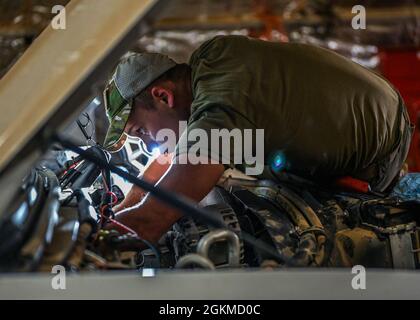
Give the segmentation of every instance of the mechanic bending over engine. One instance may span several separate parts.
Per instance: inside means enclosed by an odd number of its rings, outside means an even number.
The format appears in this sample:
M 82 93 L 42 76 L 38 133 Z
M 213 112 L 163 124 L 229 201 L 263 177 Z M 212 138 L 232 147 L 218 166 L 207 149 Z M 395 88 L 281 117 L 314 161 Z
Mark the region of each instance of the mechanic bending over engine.
M 112 152 L 121 149 L 127 135 L 139 137 L 149 146 L 153 144 L 158 131 L 162 129 L 170 129 L 177 133 L 177 145 L 172 161 L 186 156 L 191 146 L 188 141 L 185 148 L 180 148 L 180 139 L 186 138 L 178 132 L 179 121 L 188 121 L 188 130 L 199 128 L 208 132 L 212 129 L 264 129 L 264 159 L 268 162 L 272 154 L 279 151 L 284 155 L 287 171 L 315 181 L 332 181 L 345 175 L 368 182 L 372 191 L 388 193 L 397 180 L 408 151 L 413 130 L 400 94 L 383 78 L 359 65 L 329 50 L 304 44 L 266 42 L 241 36 L 218 36 L 202 44 L 193 54 L 188 64 L 177 64 L 164 55 L 148 53 L 133 53 L 120 62 L 104 93 L 107 115 L 111 123 L 104 146 Z M 144 174 L 144 178 L 160 187 L 198 202 L 210 192 L 226 169 L 236 165 L 216 163 L 182 164 L 178 161 L 164 165 L 155 161 Z M 143 193 L 139 188 L 134 187 L 117 209 L 116 219 L 135 230 L 143 238 L 155 242 L 181 217 L 182 213 Z

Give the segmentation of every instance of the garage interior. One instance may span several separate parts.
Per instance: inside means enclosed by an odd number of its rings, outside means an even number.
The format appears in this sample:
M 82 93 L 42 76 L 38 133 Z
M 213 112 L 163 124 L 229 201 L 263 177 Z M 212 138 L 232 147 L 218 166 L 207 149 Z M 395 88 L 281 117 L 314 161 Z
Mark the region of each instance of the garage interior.
M 49 297 L 48 289 L 41 281 L 54 265 L 63 265 L 69 273 L 88 275 L 84 284 L 76 278 L 72 280 L 80 287 L 67 296 L 86 297 L 85 286 L 94 286 L 107 279 L 109 287 L 121 285 L 127 290 L 122 296 L 137 295 L 143 298 L 179 297 L 188 298 L 193 293 L 203 297 L 218 297 L 226 281 L 246 298 L 269 297 L 269 292 L 283 298 L 287 293 L 286 286 L 303 285 L 294 298 L 311 297 L 311 279 L 329 279 L 320 294 L 330 298 L 334 291 L 345 297 L 354 293 L 336 287 L 348 276 L 341 271 L 359 265 L 381 271 L 373 276 L 371 298 L 383 295 L 382 280 L 390 269 L 396 269 L 394 295 L 411 296 L 417 289 L 408 288 L 418 274 L 404 272 L 420 268 L 420 180 L 417 175 L 420 171 L 420 6 L 416 0 L 338 0 L 207 0 L 141 1 L 129 11 L 109 0 L 104 4 L 87 4 L 88 0 L 0 0 L 0 110 L 5 116 L 0 122 L 0 183 L 5 191 L 0 197 L 0 298 L 22 297 L 39 294 Z M 401 173 L 401 189 L 385 195 L 370 193 L 356 181 L 330 189 L 286 172 L 277 180 L 250 180 L 243 176 L 226 179 L 196 206 L 168 190 L 164 194 L 142 183 L 141 176 L 159 152 L 148 149 L 143 141 L 129 136 L 122 150 L 111 157 L 95 144 L 104 141 L 109 124 L 105 113 L 102 92 L 115 65 L 128 51 L 161 53 L 169 56 L 178 63 L 187 63 L 191 55 L 200 45 L 218 35 L 240 35 L 275 43 L 302 43 L 331 50 L 380 75 L 392 84 L 401 94 L 414 129 L 409 152 Z M 133 234 L 102 229 L 102 207 L 109 189 L 118 204 L 137 183 L 159 199 L 182 210 L 185 215 L 156 243 L 149 243 Z M 75 38 L 84 40 L 80 30 L 72 29 L 74 22 L 93 27 L 86 36 L 104 37 L 94 40 L 90 51 L 80 47 L 80 68 L 74 68 L 71 54 L 79 49 Z M 133 270 L 142 272 L 143 278 L 154 277 L 157 270 L 163 270 L 159 282 L 151 284 L 150 291 L 139 293 L 131 281 Z M 66 6 L 69 30 L 51 30 L 52 8 L 57 5 Z M 366 29 L 354 29 L 352 7 L 362 5 L 366 10 Z M 15 103 L 23 104 L 18 92 L 27 97 L 35 91 L 36 83 L 40 86 L 39 93 L 27 106 L 17 107 L 17 115 L 10 114 Z M 60 60 L 62 55 L 62 64 L 48 83 L 48 59 Z M 29 278 L 28 285 L 7 293 L 22 274 Z M 185 280 L 197 284 L 181 293 L 173 289 Z M 103 18 L 118 16 L 113 9 L 130 16 L 126 21 L 122 18 L 113 23 Z M 251 291 L 256 283 L 267 285 L 267 292 Z M 32 123 L 25 126 L 30 109 L 37 110 Z M 210 281 L 216 282 L 204 293 L 198 289 Z M 119 274 L 97 276 L 99 271 L 112 271 Z M 96 7 L 95 14 L 87 15 L 83 10 Z M 104 297 L 109 291 L 100 293 L 92 289 L 95 296 Z M 283 288 L 275 287 L 276 280 L 286 284 Z M 191 270 L 203 270 L 202 277 Z M 249 269 L 256 274 L 242 274 Z M 140 242 L 147 244 L 137 251 Z M 249 276 L 249 282 L 244 284 L 243 279 Z M 302 277 L 301 270 L 309 272 Z

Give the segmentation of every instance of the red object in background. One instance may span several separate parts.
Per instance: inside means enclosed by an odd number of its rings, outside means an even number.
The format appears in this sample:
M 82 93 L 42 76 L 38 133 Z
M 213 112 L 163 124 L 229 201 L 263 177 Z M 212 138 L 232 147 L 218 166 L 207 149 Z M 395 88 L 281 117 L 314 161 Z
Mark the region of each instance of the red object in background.
M 380 49 L 380 55 L 381 61 L 380 68 L 382 73 L 400 92 L 408 109 L 412 123 L 416 125 L 416 129 L 413 137 L 407 162 L 409 167 L 409 171 L 420 172 L 420 48 L 405 48 L 403 49 Z
M 351 176 L 347 176 L 339 178 L 335 181 L 335 185 L 339 187 L 347 190 L 354 191 L 362 193 L 368 193 L 370 189 L 369 187 L 369 183 L 365 181 L 350 177 Z
M 262 40 L 273 41 L 288 42 L 289 40 L 287 33 L 284 28 L 283 21 L 272 9 L 272 3 L 268 0 L 254 0 L 254 8 L 256 17 L 260 19 L 264 26 L 263 30 L 255 30 L 251 28 L 249 31 L 249 36 L 254 38 L 258 38 Z

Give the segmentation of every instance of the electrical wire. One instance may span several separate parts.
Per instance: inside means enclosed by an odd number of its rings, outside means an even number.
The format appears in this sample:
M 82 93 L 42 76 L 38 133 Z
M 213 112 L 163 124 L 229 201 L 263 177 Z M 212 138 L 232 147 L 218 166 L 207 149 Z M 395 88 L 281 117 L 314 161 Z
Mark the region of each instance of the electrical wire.
M 160 268 L 160 253 L 158 249 L 150 242 L 144 239 L 139 237 L 139 240 L 145 244 L 153 253 L 156 257 L 158 263 Z
M 108 217 L 107 220 L 111 223 L 116 225 L 123 229 L 125 231 L 139 238 L 140 238 L 137 232 L 136 232 L 132 229 L 116 220 Z
M 138 233 L 124 224 L 114 219 L 109 217 L 105 217 L 109 222 L 118 226 L 125 231 L 131 234 L 136 237 L 136 239 L 142 242 L 152 251 L 156 258 L 159 263 L 160 261 L 160 254 L 158 249 L 151 243 L 145 239 L 139 236 Z M 103 216 L 102 212 L 100 216 Z
M 77 162 L 74 163 L 70 166 L 63 172 L 62 176 L 65 176 L 68 172 L 69 171 L 75 168 L 80 162 L 81 161 Z
M 153 252 L 157 259 L 157 261 L 160 261 L 160 255 L 159 251 L 153 244 L 148 241 L 144 239 L 135 231 L 124 224 L 118 221 L 113 218 L 105 216 L 104 212 L 107 207 L 108 209 L 108 203 L 100 208 L 100 222 L 102 226 L 102 224 L 104 219 L 105 219 L 109 222 L 116 225 L 125 231 L 131 234 L 136 237 L 136 238 L 142 242 Z M 113 197 L 112 206 L 113 206 L 118 202 L 118 198 L 113 191 L 109 191 L 106 193 L 110 195 Z
M 233 232 L 238 233 L 234 230 L 232 230 L 228 227 L 214 215 L 203 208 L 197 207 L 195 204 L 184 197 L 174 194 L 137 177 L 98 157 L 85 151 L 69 140 L 64 138 L 59 135 L 55 135 L 54 139 L 64 147 L 78 154 L 87 160 L 93 163 L 102 169 L 109 170 L 123 178 L 129 182 L 136 185 L 146 191 L 151 193 L 153 196 L 167 204 L 178 209 L 184 214 L 197 219 L 215 228 L 220 228 L 229 230 Z M 264 252 L 279 261 L 284 263 L 286 265 L 291 264 L 290 258 L 287 257 L 274 249 L 261 240 L 254 237 L 242 231 L 239 235 L 242 239 L 242 240 L 257 249 Z
M 124 224 L 112 218 L 107 218 L 109 222 L 114 224 L 118 226 L 129 233 L 130 233 L 135 236 L 138 240 L 142 242 L 153 252 L 157 259 L 157 261 L 160 261 L 160 254 L 157 248 L 151 243 L 145 239 L 139 236 L 138 233 Z
M 104 204 L 106 205 L 101 206 L 99 210 L 100 212 L 100 226 L 103 226 L 103 221 L 104 217 L 107 218 L 104 212 L 109 206 L 109 204 Z M 112 198 L 113 196 L 113 200 L 111 204 L 111 207 L 115 205 L 118 201 L 118 197 L 111 191 L 106 191 L 106 195 L 111 195 Z

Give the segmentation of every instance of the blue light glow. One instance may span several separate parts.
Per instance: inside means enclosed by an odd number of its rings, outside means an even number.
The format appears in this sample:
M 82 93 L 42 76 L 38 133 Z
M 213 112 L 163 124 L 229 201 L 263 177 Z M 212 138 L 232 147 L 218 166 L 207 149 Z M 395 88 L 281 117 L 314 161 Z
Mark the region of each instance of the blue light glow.
M 274 164 L 276 168 L 277 167 L 281 167 L 282 163 L 283 163 L 282 159 L 278 156 L 275 160 Z
M 270 164 L 273 171 L 277 172 L 281 170 L 285 169 L 285 168 L 287 164 L 285 156 L 283 152 L 279 151 L 278 151 L 274 153 L 271 158 Z

